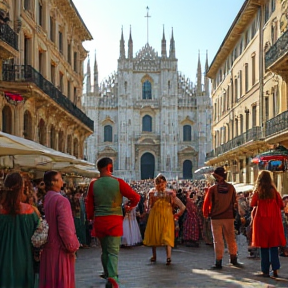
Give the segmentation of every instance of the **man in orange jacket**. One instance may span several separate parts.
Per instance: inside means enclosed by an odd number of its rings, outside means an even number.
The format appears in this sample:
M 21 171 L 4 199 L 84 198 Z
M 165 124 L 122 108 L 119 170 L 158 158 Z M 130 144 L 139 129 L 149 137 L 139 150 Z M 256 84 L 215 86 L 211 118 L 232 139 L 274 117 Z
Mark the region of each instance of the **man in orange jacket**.
M 205 218 L 211 217 L 211 223 L 216 261 L 215 265 L 210 268 L 215 269 L 222 269 L 222 260 L 224 252 L 224 246 L 223 235 L 224 235 L 228 248 L 230 256 L 230 263 L 237 267 L 243 265 L 237 261 L 237 246 L 234 229 L 235 211 L 238 207 L 236 199 L 236 192 L 234 186 L 231 184 L 226 182 L 227 175 L 225 171 L 224 167 L 218 167 L 212 174 L 216 180 L 216 184 L 209 188 L 204 199 L 203 208 L 203 214 Z

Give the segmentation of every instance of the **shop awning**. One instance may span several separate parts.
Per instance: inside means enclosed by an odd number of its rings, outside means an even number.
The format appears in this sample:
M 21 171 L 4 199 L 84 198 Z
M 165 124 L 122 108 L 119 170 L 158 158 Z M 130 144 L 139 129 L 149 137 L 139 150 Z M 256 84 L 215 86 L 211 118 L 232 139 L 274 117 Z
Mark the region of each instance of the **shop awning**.
M 258 155 L 252 159 L 252 163 L 257 164 L 259 168 L 259 169 L 263 169 L 271 171 L 284 171 L 288 169 L 288 148 L 287 150 L 284 146 L 280 146 L 275 149 L 262 153 Z
M 212 173 L 215 169 L 214 167 L 209 166 L 205 166 L 203 167 L 202 167 L 198 169 L 194 172 L 194 174 L 198 174 L 202 175 L 204 174 L 208 174 Z
M 235 184 L 233 185 L 236 191 L 236 193 L 242 193 L 252 191 L 254 190 L 254 185 L 250 184 L 240 183 Z
M 94 175 L 91 177 L 95 177 L 95 173 L 99 172 L 95 168 L 95 164 L 79 159 L 74 156 L 60 152 L 37 143 L 26 139 L 2 132 L 0 130 L 0 167 L 7 168 L 35 169 L 41 171 L 56 170 L 65 172 L 66 169 L 78 173 L 82 176 L 89 177 L 84 175 Z

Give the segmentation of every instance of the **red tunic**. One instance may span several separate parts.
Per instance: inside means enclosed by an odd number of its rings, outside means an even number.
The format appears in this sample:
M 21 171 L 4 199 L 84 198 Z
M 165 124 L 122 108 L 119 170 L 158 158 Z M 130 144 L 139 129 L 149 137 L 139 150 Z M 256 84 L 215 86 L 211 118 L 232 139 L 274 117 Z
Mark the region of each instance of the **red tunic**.
M 284 230 L 281 217 L 281 209 L 283 209 L 283 202 L 278 192 L 275 190 L 275 199 L 259 199 L 259 196 L 257 192 L 253 195 L 250 206 L 257 206 L 255 215 L 253 220 L 252 233 L 252 246 L 264 248 L 268 248 L 281 246 L 285 246 L 286 240 L 284 234 Z
M 116 213 L 112 206 L 113 204 L 107 200 L 106 205 L 111 205 L 111 215 L 95 216 L 94 194 L 95 192 L 93 188 L 94 187 L 94 183 L 97 179 L 93 179 L 90 184 L 89 187 L 86 204 L 86 208 L 87 218 L 90 220 L 94 219 L 93 232 L 93 236 L 99 237 L 112 236 L 116 237 L 123 235 L 123 216 Z M 130 207 L 135 207 L 140 199 L 140 195 L 131 188 L 124 180 L 117 178 L 111 177 L 110 180 L 115 179 L 118 181 L 118 185 L 117 189 L 119 189 L 119 193 L 130 200 Z M 118 204 L 121 205 L 121 203 Z

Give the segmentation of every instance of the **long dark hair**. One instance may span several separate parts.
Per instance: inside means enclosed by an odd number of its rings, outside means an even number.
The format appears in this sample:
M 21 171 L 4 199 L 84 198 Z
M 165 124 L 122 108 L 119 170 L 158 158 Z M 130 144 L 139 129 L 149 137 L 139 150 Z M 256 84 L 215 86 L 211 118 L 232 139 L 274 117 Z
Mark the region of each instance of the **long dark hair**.
M 275 194 L 274 192 L 276 189 L 275 185 L 271 176 L 271 175 L 270 171 L 265 170 L 261 170 L 263 171 L 260 171 L 258 177 L 256 181 L 256 187 L 255 187 L 259 195 L 259 199 L 271 199 L 275 198 Z
M 21 175 L 17 172 L 12 172 L 14 173 L 7 174 L 7 175 L 4 181 L 4 188 L 1 189 L 1 203 L 3 207 L 7 212 L 8 214 L 15 215 L 20 213 L 20 203 L 23 190 L 23 180 Z

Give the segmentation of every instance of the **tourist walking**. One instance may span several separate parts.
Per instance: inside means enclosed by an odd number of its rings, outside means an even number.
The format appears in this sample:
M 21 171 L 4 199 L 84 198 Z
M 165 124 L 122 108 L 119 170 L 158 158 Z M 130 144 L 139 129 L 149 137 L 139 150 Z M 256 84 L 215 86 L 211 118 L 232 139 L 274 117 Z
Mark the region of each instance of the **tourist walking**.
M 174 219 L 178 220 L 185 210 L 185 205 L 181 202 L 179 198 L 175 196 L 173 190 L 166 189 L 167 183 L 166 179 L 163 174 L 159 174 L 155 179 L 155 188 L 152 188 L 149 193 L 149 215 L 144 238 L 143 244 L 147 246 L 152 246 L 152 256 L 150 259 L 151 263 L 156 262 L 156 246 L 166 246 L 166 265 L 171 265 L 171 247 L 174 247 L 175 229 L 174 223 Z M 173 215 L 173 206 L 175 205 L 179 208 L 179 212 Z
M 278 277 L 278 270 L 280 267 L 280 263 L 278 253 L 278 246 L 285 246 L 286 240 L 285 238 L 281 215 L 281 210 L 284 206 L 280 195 L 277 191 L 272 179 L 270 171 L 262 170 L 259 174 L 257 179 L 254 193 L 250 205 L 252 207 L 256 207 L 253 212 L 252 241 L 252 246 L 256 247 L 260 247 L 261 267 L 262 275 L 265 277 L 270 277 L 269 272 L 270 264 L 272 267 L 274 277 Z
M 30 288 L 34 288 L 35 275 L 33 265 L 33 256 L 31 238 L 39 223 L 39 219 L 31 205 L 20 201 L 23 194 L 23 180 L 20 174 L 16 172 L 7 175 L 4 181 L 4 186 L 0 192 L 0 277 L 0 287 L 5 288 L 16 288 L 21 287 Z
M 140 195 L 133 190 L 126 182 L 121 179 L 112 176 L 113 170 L 113 164 L 112 159 L 107 157 L 100 159 L 97 163 L 97 167 L 100 173 L 100 178 L 97 180 L 95 179 L 91 181 L 87 197 L 87 218 L 90 220 L 94 219 L 94 235 L 99 238 L 102 250 L 101 259 L 104 271 L 102 277 L 107 279 L 106 287 L 119 288 L 118 273 L 118 257 L 121 240 L 121 236 L 123 235 L 123 224 L 122 197 L 125 196 L 130 202 L 130 206 L 126 206 L 126 212 L 130 212 L 136 206 L 140 199 Z
M 121 240 L 121 246 L 124 247 L 134 246 L 139 244 L 142 243 L 142 239 L 138 223 L 136 217 L 136 207 L 134 207 L 130 212 L 126 212 L 125 215 L 123 222 L 123 234 Z M 126 204 L 127 205 L 130 206 L 130 203 L 125 203 L 124 208 Z
M 282 211 L 282 221 L 284 229 L 284 234 L 286 239 L 286 243 L 285 246 L 280 247 L 280 252 L 281 250 L 280 256 L 287 257 L 288 257 L 288 194 L 284 194 L 282 197 L 284 208 Z
M 193 198 L 190 198 L 191 193 L 191 189 L 190 191 L 186 192 L 186 217 L 183 224 L 183 241 L 185 242 L 186 246 L 193 247 L 199 247 L 199 242 L 202 232 L 202 220 L 200 216 L 199 217 L 199 212 L 198 208 L 196 204 L 197 195 L 193 193 Z
M 69 200 L 60 194 L 61 188 L 63 185 L 62 175 L 56 171 L 49 171 L 44 174 L 44 179 L 46 191 L 47 191 L 44 202 L 44 206 L 45 218 L 49 225 L 48 241 L 44 246 L 41 256 L 39 282 L 39 288 L 75 288 L 75 253 L 79 247 L 79 242 L 76 235 L 75 227 Z
M 73 215 L 76 232 L 76 234 L 80 243 L 80 247 L 89 247 L 87 246 L 86 237 L 86 213 L 84 201 L 83 196 L 82 196 L 80 191 L 76 191 L 72 198 L 71 204 L 72 214 Z
M 234 229 L 234 221 L 235 217 L 234 212 L 237 208 L 236 192 L 234 186 L 226 181 L 227 173 L 226 175 L 224 167 L 219 167 L 212 173 L 217 183 L 209 188 L 206 194 L 203 205 L 203 214 L 205 218 L 211 217 L 211 222 L 214 246 L 215 256 L 216 258 L 215 265 L 210 268 L 215 269 L 222 269 L 222 260 L 224 252 L 224 243 L 223 234 L 225 238 L 230 256 L 230 263 L 236 266 L 241 266 L 237 259 L 237 246 Z
M 142 239 L 144 239 L 144 235 L 146 227 L 148 216 L 146 204 L 146 193 L 142 193 L 141 196 L 140 200 L 136 208 L 136 217 L 138 222 L 141 235 Z

